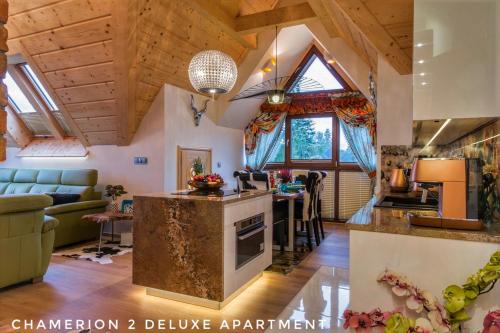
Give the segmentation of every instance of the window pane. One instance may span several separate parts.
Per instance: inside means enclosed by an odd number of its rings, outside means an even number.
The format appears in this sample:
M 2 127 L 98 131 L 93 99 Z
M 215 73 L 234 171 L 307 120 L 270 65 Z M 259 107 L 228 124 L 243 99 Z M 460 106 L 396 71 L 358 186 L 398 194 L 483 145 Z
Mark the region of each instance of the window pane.
M 291 160 L 332 160 L 332 117 L 322 117 L 320 118 L 307 118 L 291 119 Z
M 342 127 L 340 125 L 339 142 L 339 161 L 342 163 L 357 163 L 357 161 L 345 137 L 344 132 Z
M 322 61 L 317 58 L 317 56 L 314 56 L 314 59 L 307 69 L 301 77 L 308 78 L 313 80 L 320 84 L 323 88 L 319 89 L 315 86 L 301 85 L 300 80 L 296 82 L 290 91 L 292 93 L 296 93 L 316 91 L 325 90 L 335 90 L 344 88 L 341 84 L 333 75 L 328 68 L 324 65 Z
M 268 162 L 269 163 L 284 163 L 285 161 L 285 124 L 284 122 L 283 127 L 281 133 L 275 148 Z
M 23 64 L 21 66 L 27 76 L 32 82 L 34 86 L 35 86 L 46 102 L 51 110 L 52 111 L 57 111 L 58 109 L 55 103 L 46 90 L 36 75 L 28 64 Z
M 13 79 L 9 73 L 6 73 L 6 78 L 5 76 L 4 82 L 7 86 L 9 100 L 13 105 L 17 112 L 22 113 L 35 113 L 36 111 L 31 104 L 17 84 Z

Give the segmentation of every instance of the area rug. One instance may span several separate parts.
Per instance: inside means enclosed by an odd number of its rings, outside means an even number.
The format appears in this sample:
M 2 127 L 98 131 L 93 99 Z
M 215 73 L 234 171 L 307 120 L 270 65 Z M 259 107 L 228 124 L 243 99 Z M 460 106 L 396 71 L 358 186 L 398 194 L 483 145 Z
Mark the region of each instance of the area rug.
M 298 265 L 311 253 L 307 246 L 306 237 L 296 237 L 296 248 L 294 252 L 289 251 L 285 251 L 273 250 L 273 261 L 272 265 L 267 268 L 266 271 L 277 272 L 286 275 L 288 274 Z M 325 232 L 325 238 L 328 237 L 328 233 Z M 315 249 L 315 243 L 313 249 Z M 313 241 L 314 244 L 314 238 Z
M 132 246 L 122 246 L 118 244 L 108 243 L 103 243 L 101 247 L 101 252 L 97 254 L 98 250 L 98 244 L 88 244 L 80 247 L 64 249 L 52 254 L 55 256 L 60 256 L 72 259 L 79 260 L 85 260 L 99 263 L 100 264 L 109 264 L 113 263 L 112 257 L 119 256 L 132 252 Z

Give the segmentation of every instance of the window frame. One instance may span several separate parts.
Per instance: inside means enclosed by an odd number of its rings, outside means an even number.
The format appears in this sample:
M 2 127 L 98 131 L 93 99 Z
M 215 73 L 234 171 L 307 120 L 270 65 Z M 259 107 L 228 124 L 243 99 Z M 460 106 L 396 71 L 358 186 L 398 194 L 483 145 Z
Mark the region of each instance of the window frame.
M 326 113 L 314 114 L 291 115 L 286 117 L 285 126 L 285 161 L 282 163 L 267 163 L 265 169 L 273 170 L 280 169 L 300 169 L 323 170 L 341 170 L 362 171 L 357 163 L 352 163 L 340 162 L 340 127 L 338 118 L 334 112 L 324 112 Z M 291 124 L 293 119 L 320 118 L 326 118 L 331 116 L 332 122 L 332 158 L 329 160 L 312 160 L 308 161 L 291 159 L 291 147 L 292 143 L 291 130 Z
M 336 93 L 341 92 L 352 91 L 351 86 L 347 82 L 335 69 L 331 64 L 327 62 L 320 50 L 313 44 L 302 60 L 297 68 L 291 76 L 287 82 L 284 88 L 287 94 L 294 95 L 305 95 L 319 93 Z M 318 90 L 305 92 L 293 93 L 290 92 L 291 88 L 295 85 L 297 81 L 307 70 L 314 60 L 316 56 L 322 63 L 330 72 L 341 85 L 342 85 L 343 89 Z

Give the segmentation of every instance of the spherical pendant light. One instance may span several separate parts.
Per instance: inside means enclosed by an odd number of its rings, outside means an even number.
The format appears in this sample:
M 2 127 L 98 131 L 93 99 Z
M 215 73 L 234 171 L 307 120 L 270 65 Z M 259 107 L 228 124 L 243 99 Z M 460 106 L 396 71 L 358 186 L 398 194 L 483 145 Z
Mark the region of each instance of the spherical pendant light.
M 237 78 L 237 66 L 230 56 L 220 51 L 214 50 L 206 50 L 195 55 L 190 62 L 188 71 L 191 84 L 198 92 L 212 94 L 223 94 L 229 92 L 233 87 Z

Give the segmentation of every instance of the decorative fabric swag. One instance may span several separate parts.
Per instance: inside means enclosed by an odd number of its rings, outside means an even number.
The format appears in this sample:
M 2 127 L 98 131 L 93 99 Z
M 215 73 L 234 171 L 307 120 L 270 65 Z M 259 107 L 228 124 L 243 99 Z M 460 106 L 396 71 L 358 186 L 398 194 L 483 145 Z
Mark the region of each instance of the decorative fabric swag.
M 245 150 L 247 155 L 252 155 L 255 151 L 257 144 L 259 136 L 263 133 L 267 134 L 272 132 L 275 128 L 278 123 L 280 123 L 283 118 L 287 115 L 281 112 L 277 112 L 269 111 L 271 112 L 262 111 L 253 119 L 252 119 L 245 129 Z
M 289 104 L 272 105 L 265 103 L 261 105 L 261 114 L 268 113 L 284 112 L 290 115 L 315 114 L 330 112 L 335 112 L 337 116 L 349 125 L 354 127 L 365 126 L 369 131 L 373 146 L 376 146 L 376 116 L 374 106 L 358 91 L 353 92 L 333 93 L 312 93 L 293 96 L 292 100 Z

